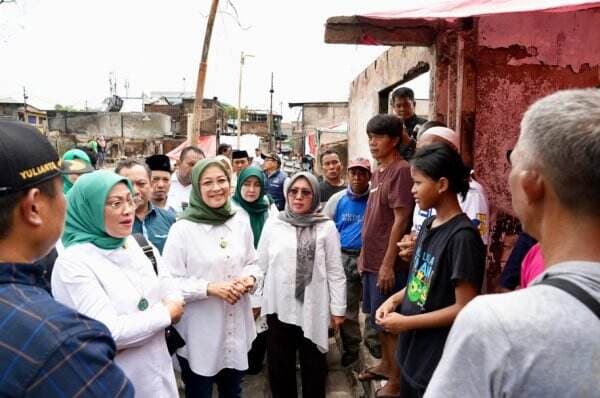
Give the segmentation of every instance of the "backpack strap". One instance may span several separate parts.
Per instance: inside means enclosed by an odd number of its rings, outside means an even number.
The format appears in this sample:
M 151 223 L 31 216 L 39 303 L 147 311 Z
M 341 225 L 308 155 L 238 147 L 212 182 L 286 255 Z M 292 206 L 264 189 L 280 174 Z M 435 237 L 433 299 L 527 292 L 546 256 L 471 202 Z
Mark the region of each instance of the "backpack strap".
M 568 280 L 560 278 L 546 278 L 537 285 L 549 285 L 564 291 L 570 294 L 577 299 L 596 315 L 596 317 L 600 319 L 600 302 L 597 300 L 590 294 L 579 286 L 572 282 Z
M 158 274 L 157 265 L 157 260 L 154 254 L 153 248 L 145 237 L 142 233 L 134 233 L 133 236 L 145 254 L 151 262 L 154 270 L 156 274 Z

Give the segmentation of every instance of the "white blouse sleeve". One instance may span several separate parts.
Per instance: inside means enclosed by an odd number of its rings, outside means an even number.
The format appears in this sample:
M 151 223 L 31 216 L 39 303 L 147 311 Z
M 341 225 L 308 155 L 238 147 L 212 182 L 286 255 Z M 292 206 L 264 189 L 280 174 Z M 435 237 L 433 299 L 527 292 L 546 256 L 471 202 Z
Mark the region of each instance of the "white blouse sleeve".
M 333 221 L 326 221 L 323 226 L 324 234 L 325 253 L 326 257 L 325 261 L 329 288 L 330 300 L 330 310 L 332 315 L 337 316 L 344 316 L 346 312 L 346 278 L 342 263 L 340 241 L 338 232 Z
M 262 297 L 264 281 L 268 267 L 269 261 L 269 253 L 268 248 L 271 243 L 271 232 L 274 226 L 270 217 L 264 225 L 257 249 L 257 264 L 261 271 L 262 276 L 261 281 L 253 295 L 251 297 L 253 308 L 262 307 Z
M 184 232 L 176 222 L 171 228 L 168 235 L 163 252 L 163 260 L 170 275 L 178 287 L 185 301 L 188 302 L 207 298 L 207 291 L 208 281 L 199 277 L 188 275 L 186 262 L 187 246 L 188 242 Z
M 157 263 L 158 275 L 160 286 L 160 294 L 161 298 L 171 300 L 183 300 L 183 296 L 174 279 L 171 275 L 169 269 L 166 265 L 162 257 L 156 248 L 153 248 L 155 256 Z
M 258 285 L 262 283 L 262 279 L 263 273 L 261 269 L 257 263 L 257 254 L 254 248 L 254 243 L 252 230 L 250 228 L 249 224 L 245 223 L 240 223 L 243 227 L 244 244 L 246 249 L 245 253 L 245 257 L 243 261 L 243 267 L 241 276 L 254 276 L 256 283 L 253 292 L 255 292 Z
M 146 310 L 127 314 L 119 314 L 113 302 L 109 298 L 101 283 L 91 269 L 82 261 L 72 261 L 67 258 L 59 258 L 53 271 L 52 280 L 53 292 L 57 284 L 60 285 L 61 294 L 67 295 L 76 310 L 87 316 L 104 323 L 110 331 L 115 342 L 118 350 L 129 348 L 142 345 L 149 338 L 153 337 L 157 332 L 171 324 L 170 314 L 167 308 L 160 302 L 156 303 Z

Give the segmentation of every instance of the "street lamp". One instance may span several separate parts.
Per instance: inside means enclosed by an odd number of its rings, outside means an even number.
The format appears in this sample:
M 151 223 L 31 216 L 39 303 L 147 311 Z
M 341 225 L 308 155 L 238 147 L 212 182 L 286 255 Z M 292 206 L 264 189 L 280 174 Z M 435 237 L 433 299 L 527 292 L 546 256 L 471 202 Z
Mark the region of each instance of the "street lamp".
M 237 121 L 237 149 L 240 149 L 241 125 L 241 105 L 242 85 L 242 81 L 243 67 L 246 57 L 254 57 L 254 55 L 245 54 L 242 50 L 240 60 L 240 71 L 238 93 L 238 98 Z

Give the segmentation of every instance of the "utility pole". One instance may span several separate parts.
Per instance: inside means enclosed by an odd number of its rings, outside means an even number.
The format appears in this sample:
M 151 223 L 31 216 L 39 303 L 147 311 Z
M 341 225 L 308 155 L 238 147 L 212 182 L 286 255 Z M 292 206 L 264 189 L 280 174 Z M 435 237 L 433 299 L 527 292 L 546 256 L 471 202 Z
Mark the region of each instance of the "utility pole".
M 245 54 L 242 50 L 240 60 L 240 70 L 239 83 L 238 92 L 237 127 L 237 149 L 240 149 L 241 125 L 241 106 L 242 84 L 243 66 L 245 62 L 245 57 L 254 57 L 250 54 Z
M 272 121 L 273 95 L 274 91 L 273 84 L 273 72 L 271 73 L 271 77 L 270 98 L 270 106 L 267 121 L 267 125 L 268 123 L 267 129 L 269 140 L 269 152 L 273 151 L 273 142 L 272 125 Z
M 200 132 L 204 90 L 207 70 L 207 61 L 214 22 L 218 6 L 219 0 L 212 0 L 212 2 L 206 28 L 201 59 L 199 67 L 195 97 L 194 106 L 192 128 L 188 135 L 188 140 L 190 145 L 197 147 Z
M 27 101 L 28 97 L 26 93 L 26 89 L 24 85 L 23 87 L 23 113 L 24 123 L 28 123 L 27 108 Z

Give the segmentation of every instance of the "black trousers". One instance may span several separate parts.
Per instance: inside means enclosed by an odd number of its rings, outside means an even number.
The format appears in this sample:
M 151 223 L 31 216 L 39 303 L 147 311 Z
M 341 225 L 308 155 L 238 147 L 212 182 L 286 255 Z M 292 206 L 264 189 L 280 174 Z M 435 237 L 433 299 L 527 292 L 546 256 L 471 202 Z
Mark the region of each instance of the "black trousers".
M 301 327 L 284 323 L 278 320 L 277 315 L 267 315 L 268 328 L 267 334 L 267 359 L 269 374 L 269 381 L 273 398 L 290 398 L 297 397 L 296 372 L 296 351 L 298 351 L 301 370 L 302 390 L 303 397 L 310 398 L 326 398 L 327 363 L 326 354 L 319 351 L 316 345 L 304 336 Z

